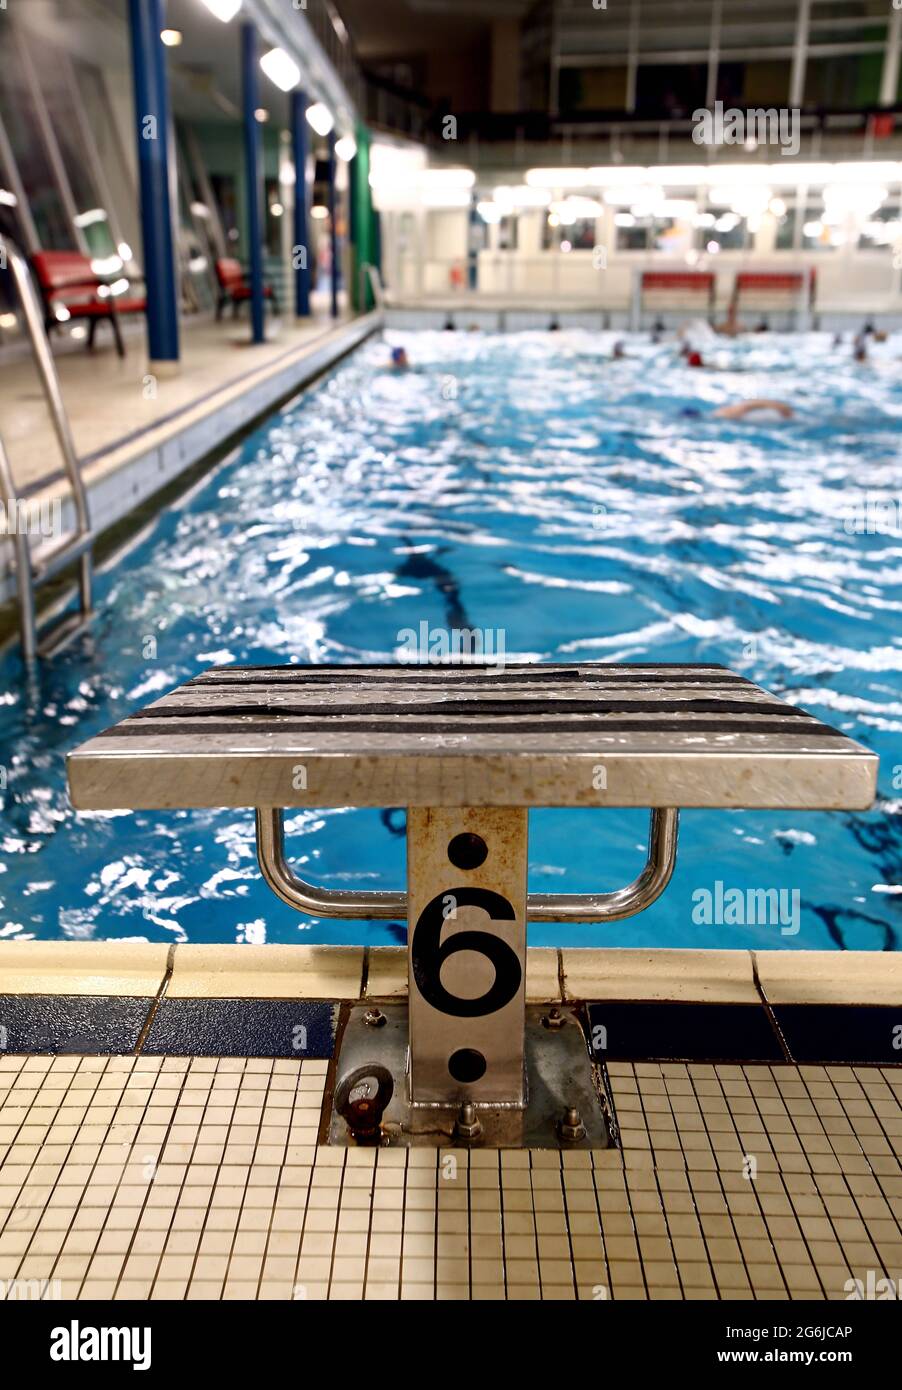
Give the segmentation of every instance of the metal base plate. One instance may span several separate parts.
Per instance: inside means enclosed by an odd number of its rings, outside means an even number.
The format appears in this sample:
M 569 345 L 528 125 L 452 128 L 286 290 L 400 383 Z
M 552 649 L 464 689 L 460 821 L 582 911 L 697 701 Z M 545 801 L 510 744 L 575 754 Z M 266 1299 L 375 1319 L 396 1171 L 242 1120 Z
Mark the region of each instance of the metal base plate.
M 408 1010 L 406 1005 L 352 1005 L 344 1022 L 331 1080 L 327 1087 L 320 1133 L 325 1143 L 342 1146 L 357 1146 L 343 1118 L 332 1108 L 332 1098 L 341 1079 L 360 1067 L 378 1064 L 391 1071 L 395 1091 L 382 1119 L 383 1145 L 403 1147 L 426 1147 L 592 1149 L 612 1146 L 602 1073 L 590 1058 L 578 1007 L 560 1009 L 560 1026 L 549 1028 L 545 1022 L 553 1006 L 529 1006 L 526 1011 L 526 1077 L 527 1103 L 525 1108 L 476 1106 L 476 1113 L 482 1129 L 478 1137 L 465 1139 L 454 1133 L 459 1106 L 412 1106 L 408 1097 Z M 586 1132 L 584 1139 L 563 1139 L 558 1128 L 567 1108 L 576 1107 Z M 365 1021 L 377 1010 L 386 1021 L 377 1027 Z

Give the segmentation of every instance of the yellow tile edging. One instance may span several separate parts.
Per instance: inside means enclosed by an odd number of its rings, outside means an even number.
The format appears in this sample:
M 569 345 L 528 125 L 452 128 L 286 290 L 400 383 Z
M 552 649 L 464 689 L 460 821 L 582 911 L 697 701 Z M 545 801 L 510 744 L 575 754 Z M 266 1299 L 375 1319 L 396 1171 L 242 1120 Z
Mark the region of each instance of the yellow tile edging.
M 365 996 L 385 999 L 406 997 L 406 948 L 299 945 L 167 944 L 129 941 L 0 941 L 0 994 L 43 994 L 156 996 L 166 979 L 167 996 L 187 998 L 318 998 L 348 1000 Z M 536 1003 L 561 999 L 561 971 L 566 999 L 754 1003 L 789 1004 L 902 1005 L 902 952 L 776 951 L 765 952 L 618 948 L 530 948 L 527 954 L 527 1001 Z
M 167 989 L 168 998 L 287 998 L 356 999 L 360 997 L 365 953 L 362 947 L 287 945 L 249 946 L 233 945 L 181 944 L 176 947 L 172 976 Z
M 744 951 L 613 948 L 601 950 L 564 948 L 562 953 L 565 994 L 570 999 L 605 1000 L 680 1001 L 760 1004 L 760 997 L 755 984 L 751 954 Z
M 156 996 L 165 978 L 170 947 L 164 943 L 126 941 L 76 942 L 20 941 L 0 943 L 0 994 L 21 995 L 39 994 L 93 996 Z
M 902 952 L 807 951 L 803 952 L 762 951 L 755 954 L 759 981 L 766 999 L 772 1004 L 819 1004 L 902 1005 Z

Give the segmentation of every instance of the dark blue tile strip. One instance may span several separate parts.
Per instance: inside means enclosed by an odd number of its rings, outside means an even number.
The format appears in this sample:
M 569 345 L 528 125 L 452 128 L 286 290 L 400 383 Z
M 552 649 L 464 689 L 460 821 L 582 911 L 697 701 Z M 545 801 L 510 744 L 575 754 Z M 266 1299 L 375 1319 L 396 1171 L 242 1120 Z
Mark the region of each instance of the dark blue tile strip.
M 190 1055 L 330 1059 L 333 1054 L 338 1005 L 327 1001 L 251 999 L 206 999 L 164 998 L 159 1002 L 141 1052 L 156 1055 Z
M 786 1060 L 764 1008 L 755 1004 L 709 1004 L 662 1002 L 629 1002 L 613 1001 L 588 1005 L 594 1055 L 607 1060 L 653 1061 L 658 1060 L 782 1062 Z
M 0 1044 L 3 1050 L 14 1053 L 89 1054 L 121 1055 L 134 1052 L 152 1000 L 143 997 L 43 995 L 0 995 Z
M 774 1005 L 773 1011 L 794 1060 L 800 1063 L 816 1063 L 901 1065 L 902 1061 L 902 1006 L 802 1005 Z

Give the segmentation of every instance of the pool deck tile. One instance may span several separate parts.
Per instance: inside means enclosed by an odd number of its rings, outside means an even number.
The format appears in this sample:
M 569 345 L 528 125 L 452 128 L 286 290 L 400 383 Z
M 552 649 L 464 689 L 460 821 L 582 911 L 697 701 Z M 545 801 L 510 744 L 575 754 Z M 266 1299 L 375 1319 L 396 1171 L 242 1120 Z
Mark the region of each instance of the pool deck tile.
M 609 1077 L 623 1148 L 592 1152 L 332 1149 L 316 1145 L 316 1126 L 328 1073 L 325 1060 L 197 1057 L 0 1057 L 0 1281 L 56 1280 L 63 1299 L 490 1300 L 845 1300 L 855 1285 L 902 1278 L 900 1131 L 902 1127 L 902 1071 L 864 1067 L 611 1062 Z

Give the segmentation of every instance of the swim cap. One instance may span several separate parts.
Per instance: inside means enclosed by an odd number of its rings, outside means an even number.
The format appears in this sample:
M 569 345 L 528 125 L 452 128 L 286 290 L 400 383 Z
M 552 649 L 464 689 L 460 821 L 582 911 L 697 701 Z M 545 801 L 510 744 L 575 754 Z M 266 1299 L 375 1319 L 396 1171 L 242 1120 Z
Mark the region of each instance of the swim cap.
M 406 354 L 404 347 L 394 347 L 391 352 L 391 359 L 393 363 L 397 363 L 401 362 Z
M 700 417 L 702 412 L 696 407 L 685 407 L 680 412 L 681 416 L 686 417 L 695 418 Z
M 688 352 L 687 359 L 687 365 L 694 367 L 700 367 L 704 366 L 703 360 L 701 354 L 696 350 Z

